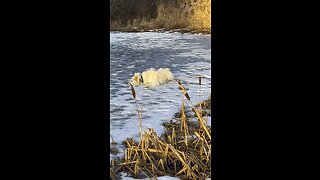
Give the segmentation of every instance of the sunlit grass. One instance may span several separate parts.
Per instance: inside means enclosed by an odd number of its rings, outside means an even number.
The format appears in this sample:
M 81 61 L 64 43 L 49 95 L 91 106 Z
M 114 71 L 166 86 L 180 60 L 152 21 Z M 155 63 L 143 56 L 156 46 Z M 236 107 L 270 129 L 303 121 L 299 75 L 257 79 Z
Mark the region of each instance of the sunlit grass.
M 150 14 L 151 10 L 145 10 L 139 14 L 139 10 L 133 11 L 128 11 L 131 9 L 139 9 L 136 4 L 130 3 L 133 0 L 118 0 L 116 8 L 120 13 L 111 13 L 110 16 L 111 23 L 110 24 L 110 30 L 112 31 L 116 30 L 121 31 L 148 31 L 158 29 L 170 30 L 186 28 L 192 31 L 202 31 L 211 32 L 211 0 L 199 0 L 195 3 L 191 0 L 177 0 L 173 1 L 163 0 L 157 0 L 157 6 L 144 6 L 147 8 L 155 8 L 156 14 Z M 129 1 L 126 3 L 121 3 L 121 1 Z M 121 12 L 121 6 L 125 7 Z M 113 2 L 110 6 L 115 6 Z M 128 12 L 127 16 L 125 16 L 125 12 Z
M 198 30 L 205 29 L 211 29 L 211 0 L 198 0 L 198 3 L 192 5 L 193 9 L 193 11 L 190 16 L 189 19 L 189 25 L 190 27 Z

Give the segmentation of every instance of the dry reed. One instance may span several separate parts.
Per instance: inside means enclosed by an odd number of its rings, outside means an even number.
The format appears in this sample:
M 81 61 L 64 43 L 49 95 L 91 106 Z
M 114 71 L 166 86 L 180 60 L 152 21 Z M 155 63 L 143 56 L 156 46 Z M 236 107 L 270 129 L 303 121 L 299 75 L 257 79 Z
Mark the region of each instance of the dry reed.
M 196 32 L 211 33 L 211 0 L 138 0 L 140 1 L 132 0 L 110 0 L 110 31 L 131 31 L 135 32 L 142 31 L 158 31 L 159 29 L 164 30 L 173 30 L 179 32 Z
M 182 97 L 181 117 L 177 117 L 170 121 L 163 123 L 165 131 L 160 137 L 154 132 L 152 128 L 148 128 L 142 135 L 140 122 L 140 140 L 137 144 L 132 138 L 125 141 L 126 148 L 125 150 L 123 159 L 115 159 L 111 161 L 110 176 L 111 179 L 118 179 L 117 173 L 121 172 L 125 172 L 136 178 L 143 178 L 147 177 L 155 179 L 159 176 L 167 175 L 180 177 L 182 179 L 205 179 L 211 176 L 211 130 L 202 116 L 202 109 L 195 106 L 189 106 L 185 103 L 185 99 Z M 181 82 L 178 81 L 179 86 L 183 94 L 191 105 L 190 96 L 189 96 Z M 185 112 L 187 108 L 191 108 L 194 114 L 193 118 L 188 118 Z M 133 86 L 130 86 L 135 99 L 136 95 Z M 138 117 L 141 123 L 141 118 L 138 110 Z

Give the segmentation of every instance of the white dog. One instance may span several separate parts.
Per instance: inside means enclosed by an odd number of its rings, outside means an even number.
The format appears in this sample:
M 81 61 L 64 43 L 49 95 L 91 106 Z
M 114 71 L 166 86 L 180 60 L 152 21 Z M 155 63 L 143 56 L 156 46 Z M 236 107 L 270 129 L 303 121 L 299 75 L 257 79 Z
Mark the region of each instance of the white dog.
M 141 74 L 139 73 L 135 73 L 133 77 L 131 79 L 130 83 L 134 86 L 144 85 L 146 87 L 154 87 L 168 82 L 174 79 L 174 77 L 172 73 L 168 68 L 161 68 L 157 70 L 156 70 L 152 68 L 150 69 L 145 71 Z

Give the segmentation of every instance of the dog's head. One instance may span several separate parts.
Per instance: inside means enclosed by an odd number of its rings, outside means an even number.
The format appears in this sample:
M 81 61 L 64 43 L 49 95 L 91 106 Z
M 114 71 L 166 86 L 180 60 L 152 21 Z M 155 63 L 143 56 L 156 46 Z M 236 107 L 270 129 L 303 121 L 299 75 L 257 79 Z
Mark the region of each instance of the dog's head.
M 130 83 L 134 86 L 138 86 L 143 84 L 143 78 L 140 73 L 135 73 L 133 77 L 131 79 Z

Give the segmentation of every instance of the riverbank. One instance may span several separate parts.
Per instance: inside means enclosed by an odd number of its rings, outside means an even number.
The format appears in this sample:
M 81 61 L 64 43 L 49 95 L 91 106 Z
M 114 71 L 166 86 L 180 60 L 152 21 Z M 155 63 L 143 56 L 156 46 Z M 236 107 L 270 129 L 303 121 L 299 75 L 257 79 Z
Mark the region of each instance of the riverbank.
M 167 31 L 171 32 L 188 33 L 196 33 L 211 34 L 211 0 L 150 0 L 148 1 L 144 0 L 136 1 L 136 4 L 130 0 L 110 0 L 110 31 L 131 32 L 163 32 Z
M 180 33 L 185 34 L 183 33 L 196 34 L 211 34 L 211 30 L 209 29 L 195 30 L 191 30 L 187 28 L 177 29 L 167 29 L 163 28 L 157 29 L 150 29 L 148 30 L 137 27 L 133 27 L 126 29 L 122 29 L 122 28 L 110 30 L 110 32 L 151 32 L 162 33 L 166 32 L 171 33 Z

